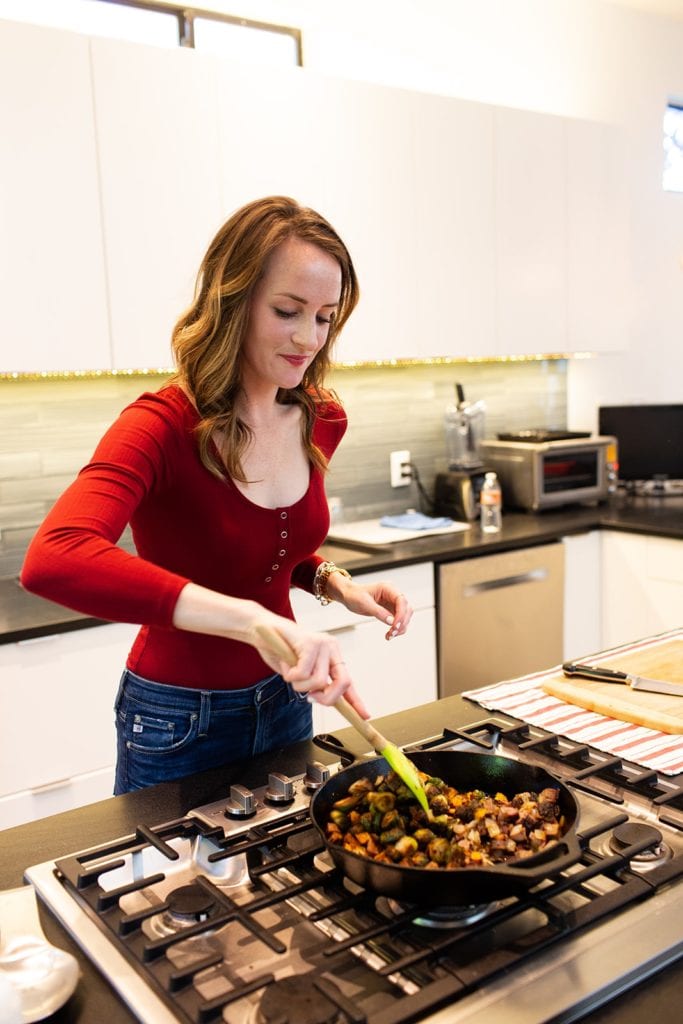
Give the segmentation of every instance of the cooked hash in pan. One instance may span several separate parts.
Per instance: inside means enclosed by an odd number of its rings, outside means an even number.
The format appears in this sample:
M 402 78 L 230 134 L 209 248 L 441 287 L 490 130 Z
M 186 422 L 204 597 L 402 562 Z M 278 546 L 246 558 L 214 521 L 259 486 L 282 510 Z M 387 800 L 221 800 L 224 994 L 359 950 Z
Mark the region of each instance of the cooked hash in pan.
M 461 792 L 439 779 L 419 771 L 431 811 L 430 819 L 397 774 L 391 772 L 371 780 L 362 777 L 351 784 L 346 795 L 332 804 L 325 827 L 328 842 L 355 854 L 386 864 L 431 869 L 454 868 L 496 865 L 514 858 L 522 858 L 537 854 L 558 841 L 567 828 L 559 806 L 559 789 L 547 787 L 538 793 L 522 792 L 509 797 L 500 791 L 491 796 L 479 790 Z

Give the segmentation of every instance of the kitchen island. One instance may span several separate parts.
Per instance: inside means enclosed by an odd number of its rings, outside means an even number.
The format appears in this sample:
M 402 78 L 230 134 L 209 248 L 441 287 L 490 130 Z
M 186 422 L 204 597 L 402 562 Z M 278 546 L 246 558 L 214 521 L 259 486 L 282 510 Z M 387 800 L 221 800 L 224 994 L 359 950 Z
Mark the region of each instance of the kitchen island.
M 308 763 L 315 760 L 328 765 L 337 759 L 311 743 L 302 743 L 258 758 L 248 764 L 239 764 L 108 800 L 0 833 L 0 889 L 22 885 L 23 871 L 30 865 L 57 858 L 134 833 L 141 821 L 153 825 L 173 821 L 200 804 L 225 798 L 232 782 L 257 787 L 271 770 L 293 775 L 303 772 Z M 41 917 L 48 940 L 78 957 L 83 976 L 73 997 L 54 1019 L 62 1024 L 133 1024 L 136 1018 L 45 907 L 41 907 Z M 561 1018 L 586 1020 L 598 1024 L 641 1024 L 645 1019 L 677 1019 L 683 982 L 683 962 L 678 962 L 585 1016 Z M 479 705 L 458 697 L 451 697 L 380 720 L 380 728 L 397 743 L 405 744 L 430 736 L 440 735 L 445 723 L 454 729 L 487 717 Z M 363 743 L 352 730 L 343 730 L 337 735 L 354 753 L 363 753 Z M 528 985 L 534 986 L 533 972 L 528 973 Z M 639 936 L 634 933 L 632 941 L 638 948 Z M 458 1020 L 454 1008 L 448 1020 Z

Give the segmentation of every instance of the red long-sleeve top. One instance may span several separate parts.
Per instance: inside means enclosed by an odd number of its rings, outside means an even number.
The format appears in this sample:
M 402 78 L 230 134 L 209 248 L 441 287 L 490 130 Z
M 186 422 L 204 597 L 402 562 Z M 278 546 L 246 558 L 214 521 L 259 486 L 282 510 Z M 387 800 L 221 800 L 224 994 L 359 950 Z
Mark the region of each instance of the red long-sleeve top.
M 257 601 L 281 616 L 293 618 L 289 595 L 291 584 L 312 592 L 313 576 L 321 558 L 315 553 L 327 535 L 329 515 L 321 472 L 312 468 L 307 493 L 292 506 L 270 509 L 253 504 L 228 480 L 219 480 L 202 465 L 194 431 L 199 419 L 197 412 L 179 387 L 169 384 L 156 393 L 146 393 L 126 408 L 103 437 L 90 461 L 52 509 L 32 540 L 20 575 L 25 589 L 88 615 L 112 621 L 139 623 L 142 627 L 127 659 L 129 669 L 153 681 L 205 689 L 238 689 L 256 683 L 271 672 L 253 647 L 236 641 L 173 628 L 172 617 L 179 594 L 189 581 L 234 597 Z M 346 430 L 347 419 L 340 405 L 330 402 L 320 407 L 313 431 L 314 441 L 329 459 Z M 117 545 L 126 524 L 130 523 L 137 554 L 129 553 Z

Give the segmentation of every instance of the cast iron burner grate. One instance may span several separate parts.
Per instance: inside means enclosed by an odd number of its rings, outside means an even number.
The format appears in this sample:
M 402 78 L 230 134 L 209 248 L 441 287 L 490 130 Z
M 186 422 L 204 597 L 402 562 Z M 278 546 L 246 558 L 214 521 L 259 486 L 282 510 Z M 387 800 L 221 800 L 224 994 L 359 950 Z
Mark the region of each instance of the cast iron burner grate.
M 306 812 L 297 812 L 274 823 L 252 827 L 235 839 L 191 816 L 155 828 L 140 826 L 135 835 L 56 862 L 58 877 L 78 904 L 181 1023 L 200 1024 L 213 1021 L 288 1020 L 267 1015 L 282 989 L 282 976 L 294 953 L 283 939 L 287 928 L 305 935 L 305 959 L 294 974 L 299 984 L 315 988 L 314 1013 L 341 1024 L 393 1024 L 418 1020 L 512 971 L 515 967 L 622 910 L 645 901 L 683 873 L 683 856 L 672 857 L 642 875 L 629 869 L 629 861 L 658 843 L 651 831 L 621 841 L 621 849 L 611 851 L 606 837 L 629 819 L 620 812 L 579 832 L 580 858 L 565 874 L 546 880 L 527 893 L 503 900 L 493 911 L 464 929 L 436 930 L 422 926 L 420 908 L 408 907 L 388 915 L 380 912 L 376 895 L 347 885 L 337 869 L 317 866 L 323 845 Z M 215 878 L 199 873 L 191 880 L 194 919 L 176 933 L 149 938 L 143 926 L 151 917 L 174 908 L 178 887 L 131 912 L 128 901 L 170 885 L 182 843 L 201 847 L 201 864 L 219 873 Z M 112 886 L 110 876 L 144 857 L 151 848 L 163 867 Z M 254 969 L 239 977 L 230 952 L 249 942 Z M 474 740 L 485 745 L 489 725 Z M 343 983 L 353 978 L 353 997 Z M 263 915 L 274 917 L 275 923 L 265 924 Z M 245 876 L 247 885 L 232 883 Z

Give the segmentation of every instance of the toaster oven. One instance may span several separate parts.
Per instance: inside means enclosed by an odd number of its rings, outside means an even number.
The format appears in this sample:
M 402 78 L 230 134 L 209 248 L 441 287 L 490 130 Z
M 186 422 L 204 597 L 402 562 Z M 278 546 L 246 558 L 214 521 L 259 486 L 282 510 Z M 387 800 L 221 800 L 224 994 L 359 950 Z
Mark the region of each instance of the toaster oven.
M 496 472 L 501 484 L 504 506 L 534 511 L 540 511 L 569 504 L 605 501 L 616 478 L 617 458 L 617 439 L 611 436 L 587 436 L 544 441 L 505 440 L 486 440 L 481 443 L 481 454 L 488 468 Z

